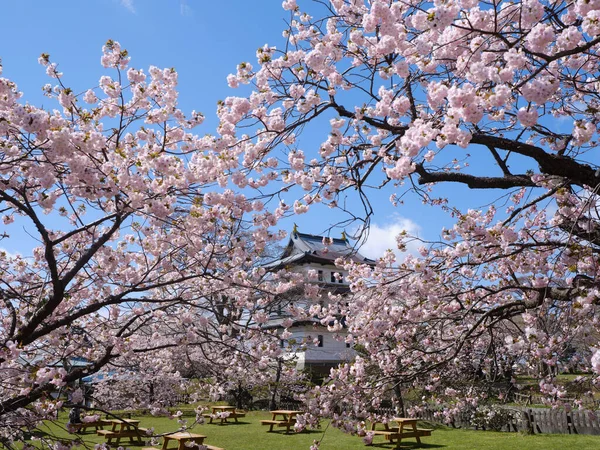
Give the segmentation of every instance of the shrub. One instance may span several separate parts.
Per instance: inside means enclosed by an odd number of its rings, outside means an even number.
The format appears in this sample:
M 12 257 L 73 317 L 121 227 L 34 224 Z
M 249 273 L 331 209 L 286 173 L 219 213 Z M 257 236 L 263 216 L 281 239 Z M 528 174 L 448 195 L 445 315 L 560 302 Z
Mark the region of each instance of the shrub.
M 478 407 L 473 413 L 471 419 L 472 426 L 488 430 L 499 431 L 508 426 L 514 417 L 514 413 L 511 411 L 498 405 L 484 405 Z

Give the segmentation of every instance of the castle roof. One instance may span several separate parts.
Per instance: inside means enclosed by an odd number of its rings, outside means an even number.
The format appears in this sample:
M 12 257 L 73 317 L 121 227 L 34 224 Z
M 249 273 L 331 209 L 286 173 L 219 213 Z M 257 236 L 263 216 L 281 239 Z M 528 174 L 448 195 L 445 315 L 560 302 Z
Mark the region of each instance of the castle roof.
M 331 238 L 303 233 L 301 233 L 294 229 L 290 236 L 289 242 L 279 258 L 264 265 L 268 269 L 275 269 L 290 265 L 298 265 L 306 263 L 314 263 L 326 265 L 333 265 L 337 258 L 349 259 L 358 263 L 374 265 L 375 261 L 360 255 L 355 248 L 351 246 L 344 234 L 342 238 Z

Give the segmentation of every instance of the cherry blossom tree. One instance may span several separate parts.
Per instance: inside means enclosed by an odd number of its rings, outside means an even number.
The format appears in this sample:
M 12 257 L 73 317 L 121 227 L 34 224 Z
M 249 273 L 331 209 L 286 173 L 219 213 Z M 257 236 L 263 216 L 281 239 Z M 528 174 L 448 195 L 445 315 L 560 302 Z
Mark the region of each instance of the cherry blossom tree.
M 148 408 L 153 415 L 169 414 L 167 407 L 177 406 L 184 394 L 193 402 L 234 398 L 235 405 L 242 409 L 251 405 L 243 398 L 254 394 L 265 395 L 271 387 L 276 386 L 282 390 L 299 385 L 304 376 L 295 370 L 295 361 L 285 361 L 283 349 L 276 331 L 266 331 L 248 324 L 237 314 L 224 312 L 236 308 L 233 299 L 214 294 L 201 317 L 196 315 L 194 327 L 189 327 L 188 321 L 171 318 L 156 325 L 140 328 L 131 339 L 142 342 L 150 340 L 165 344 L 161 350 L 120 356 L 108 362 L 92 381 L 94 407 L 103 411 Z M 173 335 L 177 340 L 177 345 L 167 345 L 173 342 Z M 245 320 L 252 320 L 250 314 Z M 169 330 L 164 329 L 168 322 Z M 208 314 L 209 309 L 215 317 Z
M 314 413 L 334 416 L 334 424 L 354 430 L 353 412 L 377 407 L 387 392 L 417 386 L 433 397 L 462 398 L 455 408 L 476 400 L 467 383 L 451 386 L 447 380 L 508 377 L 514 361 L 543 371 L 542 391 L 555 400 L 564 394 L 550 376 L 575 340 L 591 350 L 578 363 L 600 375 L 598 334 L 599 168 L 595 153 L 599 110 L 598 59 L 600 3 L 584 0 L 572 2 L 537 0 L 518 2 L 351 0 L 308 2 L 283 1 L 290 18 L 284 47 L 264 46 L 257 51 L 257 63 L 242 62 L 227 83 L 241 92 L 219 103 L 217 136 L 198 138 L 186 130 L 202 120 L 198 113 L 187 119 L 176 107 L 175 71 L 125 69 L 128 57 L 115 42 L 107 45 L 102 63 L 115 69 L 117 76 L 101 78 L 99 87 L 79 96 L 64 86 L 56 65 L 43 55 L 41 61 L 59 85 L 47 87 L 48 95 L 56 97 L 64 110 L 52 113 L 21 103 L 14 83 L 2 80 L 2 205 L 6 225 L 30 221 L 39 241 L 28 256 L 2 255 L 2 271 L 2 410 L 14 416 L 36 400 L 39 414 L 55 407 L 41 401 L 52 388 L 97 370 L 113 357 L 181 344 L 194 339 L 195 319 L 207 316 L 190 313 L 189 306 L 204 308 L 211 294 L 223 295 L 252 318 L 246 331 L 224 324 L 215 329 L 232 339 L 249 342 L 268 318 L 265 305 L 303 279 L 275 275 L 257 289 L 265 271 L 245 265 L 274 236 L 268 231 L 289 213 L 303 214 L 319 203 L 350 213 L 343 225 L 360 218 L 366 231 L 374 211 L 372 197 L 391 191 L 391 203 L 400 206 L 404 195 L 417 195 L 427 204 L 441 206 L 454 220 L 437 242 L 423 242 L 421 253 L 398 261 L 388 252 L 375 268 L 347 265 L 354 297 L 352 302 L 340 301 L 322 310 L 323 323 L 339 327 L 342 314 L 353 342 L 365 348 L 359 359 L 332 372 L 332 381 L 307 399 Z M 453 185 L 489 192 L 490 207 L 472 209 L 445 187 Z M 47 362 L 80 355 L 92 364 L 66 373 Z M 241 348 L 264 362 L 278 355 L 273 346 L 247 344 Z M 142 327 L 154 328 L 164 342 L 132 339 Z M 293 204 L 270 202 L 284 193 L 300 193 Z M 303 139 L 320 135 L 318 149 L 303 148 Z M 237 234 L 246 217 L 251 220 L 250 239 Z M 401 235 L 397 246 L 404 249 L 410 237 Z M 190 334 L 172 324 L 181 321 Z M 243 193 L 257 192 L 253 202 Z
M 361 359 L 334 372 L 332 384 L 317 391 L 319 413 L 332 414 L 363 407 L 366 399 L 376 406 L 384 390 L 420 380 L 429 392 L 458 397 L 443 381 L 460 374 L 509 374 L 513 363 L 525 358 L 530 367 L 554 367 L 574 339 L 591 349 L 583 358 L 598 375 L 598 258 L 600 221 L 597 208 L 600 167 L 594 153 L 597 144 L 600 29 L 597 25 L 600 5 L 589 1 L 447 1 L 335 0 L 311 3 L 286 0 L 282 6 L 291 13 L 284 47 L 264 46 L 257 51 L 257 63 L 241 63 L 228 80 L 231 87 L 242 89 L 242 96 L 226 98 L 219 107 L 220 135 L 225 139 L 238 138 L 237 149 L 249 173 L 233 180 L 239 187 L 265 185 L 277 169 L 286 188 L 304 191 L 292 207 L 300 215 L 319 202 L 346 211 L 368 223 L 374 211 L 372 199 L 384 188 L 392 191 L 391 202 L 396 206 L 412 191 L 427 204 L 443 206 L 457 224 L 442 231 L 440 242 L 425 243 L 421 257 L 410 256 L 396 265 L 388 254 L 377 269 L 353 268 L 355 298 L 346 309 L 342 301 L 333 313 L 346 312 L 350 333 L 368 352 L 368 362 Z M 492 208 L 470 210 L 438 186 L 456 185 L 488 192 Z M 323 134 L 317 150 L 303 148 L 304 129 Z M 555 400 L 564 394 L 548 377 L 539 388 Z M 405 248 L 407 236 L 399 236 L 399 248 Z M 282 147 L 288 158 L 275 158 Z M 366 280 L 375 280 L 377 287 L 370 289 Z M 472 395 L 464 391 L 462 397 L 471 402 Z
M 15 253 L 0 252 L 0 437 L 6 444 L 18 439 L 24 429 L 35 426 L 42 418 L 53 418 L 71 384 L 119 360 L 139 361 L 148 367 L 161 365 L 161 351 L 186 344 L 205 345 L 215 342 L 215 351 L 230 340 L 240 341 L 254 314 L 268 303 L 268 292 L 261 296 L 263 305 L 255 306 L 259 288 L 268 291 L 268 283 L 262 282 L 264 270 L 252 265 L 273 237 L 262 217 L 250 228 L 253 218 L 264 207 L 227 188 L 227 178 L 238 163 L 221 151 L 227 143 L 191 132 L 204 118 L 194 111 L 189 117 L 177 108 L 177 72 L 151 66 L 147 72 L 129 66 L 129 55 L 117 42 L 107 41 L 100 62 L 111 74 L 102 76 L 98 86 L 80 94 L 67 86 L 57 64 L 44 54 L 39 60 L 55 83 L 44 86 L 45 95 L 58 102 L 59 109 L 46 110 L 21 101 L 22 94 L 11 80 L 0 78 L 0 210 L 4 223 L 2 239 L 19 248 Z M 230 320 L 211 324 L 216 315 L 236 314 L 242 308 L 247 316 L 245 322 Z M 228 311 L 216 309 L 210 299 L 217 295 L 228 299 Z M 19 240 L 19 229 L 26 229 L 27 237 Z
M 287 395 L 299 395 L 306 391 L 306 384 L 305 375 L 296 369 L 296 360 L 286 358 L 286 349 L 281 348 L 276 332 L 270 334 L 259 333 L 260 338 L 250 339 L 246 338 L 242 344 L 245 349 L 234 353 L 230 352 L 221 352 L 218 362 L 205 365 L 202 380 L 205 385 L 210 388 L 210 400 L 225 400 L 241 409 L 252 407 L 253 401 L 258 399 L 262 400 L 269 397 L 271 406 L 277 405 L 277 393 Z M 250 353 L 249 357 L 246 352 Z
M 151 409 L 154 414 L 165 413 L 167 407 L 176 406 L 179 401 L 190 387 L 190 382 L 181 377 L 180 373 L 175 369 L 174 364 L 177 360 L 171 352 L 171 349 L 165 349 L 154 354 L 150 357 L 143 356 L 132 359 L 119 358 L 106 365 L 95 381 L 92 376 L 92 398 L 95 407 L 107 411 L 114 410 Z

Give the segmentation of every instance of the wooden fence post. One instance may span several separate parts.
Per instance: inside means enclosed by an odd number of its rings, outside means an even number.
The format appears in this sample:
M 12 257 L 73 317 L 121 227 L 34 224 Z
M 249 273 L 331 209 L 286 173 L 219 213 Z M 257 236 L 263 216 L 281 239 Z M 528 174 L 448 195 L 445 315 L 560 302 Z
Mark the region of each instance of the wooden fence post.
M 527 428 L 526 431 L 529 434 L 535 434 L 534 430 L 533 421 L 533 415 L 530 409 L 523 409 L 522 411 L 525 416 L 525 423 Z

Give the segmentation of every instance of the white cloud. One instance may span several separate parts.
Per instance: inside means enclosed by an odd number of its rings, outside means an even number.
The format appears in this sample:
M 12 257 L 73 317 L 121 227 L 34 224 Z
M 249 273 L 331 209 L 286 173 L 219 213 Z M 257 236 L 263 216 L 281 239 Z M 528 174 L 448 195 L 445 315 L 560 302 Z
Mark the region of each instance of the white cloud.
M 182 16 L 189 17 L 193 15 L 193 11 L 192 9 L 185 0 L 181 0 L 180 3 L 180 13 Z
M 402 252 L 398 249 L 396 237 L 405 230 L 410 236 L 418 236 L 421 228 L 418 224 L 408 218 L 404 218 L 398 215 L 391 216 L 389 221 L 381 225 L 375 223 L 371 223 L 368 239 L 359 251 L 364 256 L 374 259 L 381 257 L 386 250 L 392 249 L 397 256 L 398 260 L 402 260 L 407 253 L 416 254 L 422 243 L 418 241 L 413 241 L 408 243 L 406 252 Z
M 127 9 L 132 13 L 135 13 L 136 11 L 134 5 L 134 0 L 120 0 L 120 4 Z

